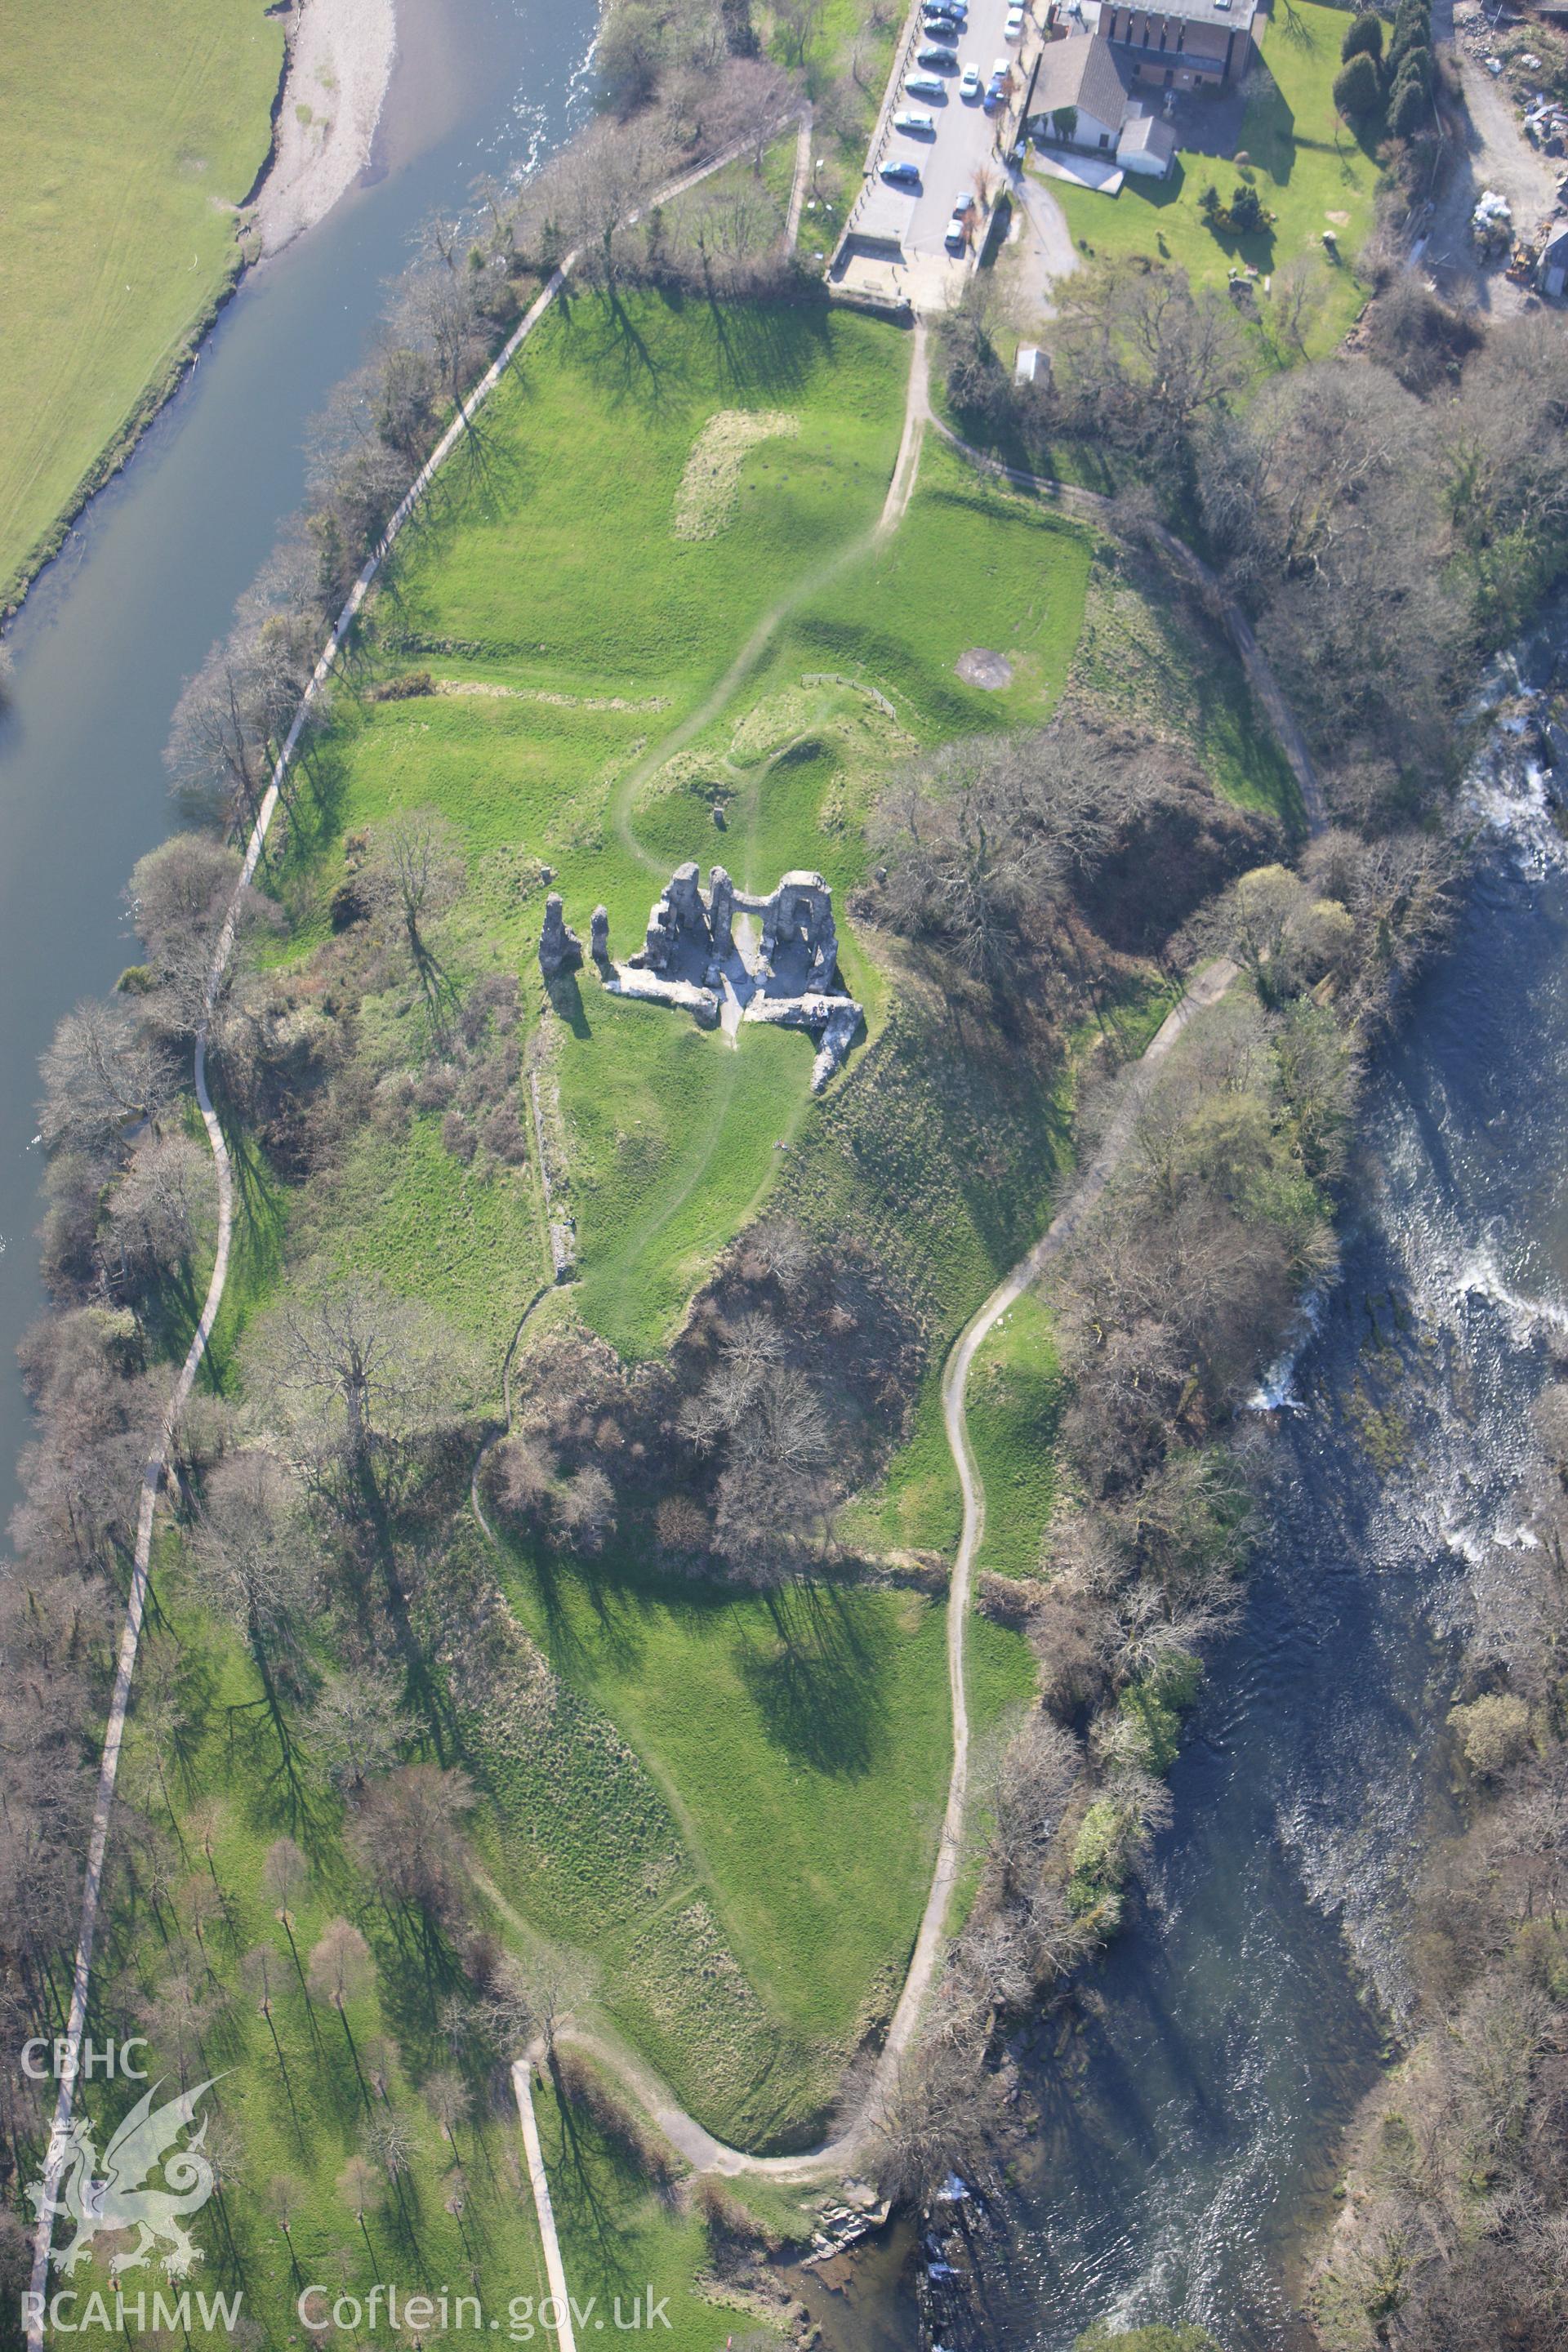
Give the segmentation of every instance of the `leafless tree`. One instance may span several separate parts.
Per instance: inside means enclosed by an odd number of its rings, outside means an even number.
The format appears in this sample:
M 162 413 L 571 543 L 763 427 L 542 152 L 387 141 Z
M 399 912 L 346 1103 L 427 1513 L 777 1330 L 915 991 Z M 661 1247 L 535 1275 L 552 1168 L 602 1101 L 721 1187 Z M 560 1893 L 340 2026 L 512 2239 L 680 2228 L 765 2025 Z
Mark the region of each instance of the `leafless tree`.
M 310 1465 L 339 1459 L 353 1480 L 366 1473 L 374 1457 L 451 1418 L 466 1402 L 470 1367 L 464 1344 L 420 1307 L 368 1282 L 337 1287 L 305 1304 L 287 1306 L 274 1318 L 257 1349 L 274 1409 L 289 1423 Z
M 406 1766 L 369 1784 L 351 1830 L 353 1844 L 387 1905 L 417 1907 L 429 1927 L 458 1917 L 463 1906 L 458 1826 L 472 1804 L 472 1790 L 465 1773 L 431 1764 Z
M 379 1666 L 363 1666 L 328 1674 L 310 1717 L 310 1748 L 334 1787 L 353 1794 L 362 1790 L 367 1780 L 393 1769 L 415 1734 L 416 1725 L 403 1703 L 398 1677 Z
M 176 1081 L 169 1058 L 145 1037 L 132 1004 L 124 999 L 89 999 L 61 1020 L 41 1063 L 46 1095 L 39 1106 L 40 1129 L 48 1150 L 78 1150 L 91 1154 L 116 1144 L 132 1125 L 143 1119 L 156 1120 L 171 1101 Z

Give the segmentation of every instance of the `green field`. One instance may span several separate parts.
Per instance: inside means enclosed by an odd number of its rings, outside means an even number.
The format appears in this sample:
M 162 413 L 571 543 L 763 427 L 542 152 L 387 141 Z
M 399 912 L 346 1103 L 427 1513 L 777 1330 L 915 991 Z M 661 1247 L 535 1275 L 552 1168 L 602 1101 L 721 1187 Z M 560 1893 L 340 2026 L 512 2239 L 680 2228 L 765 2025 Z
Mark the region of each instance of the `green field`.
M 1293 0 L 1264 26 L 1262 78 L 1246 112 L 1238 150 L 1249 157 L 1247 172 L 1275 225 L 1257 236 L 1218 237 L 1209 229 L 1197 205 L 1211 181 L 1227 202 L 1241 174 L 1234 163 L 1221 156 L 1180 151 L 1170 178 L 1163 183 L 1129 174 L 1115 200 L 1051 179 L 1044 183 L 1062 206 L 1075 242 L 1089 254 L 1112 258 L 1131 255 L 1168 259 L 1186 269 L 1195 283 L 1225 284 L 1229 269 L 1249 265 L 1268 278 L 1301 254 L 1324 258 L 1323 232 L 1333 232 L 1341 259 L 1325 263 L 1327 297 L 1307 338 L 1310 355 L 1321 357 L 1339 342 L 1368 296 L 1353 268 L 1371 225 L 1378 172 L 1374 159 L 1334 109 L 1331 93 L 1348 17 L 1344 11 L 1309 0 Z M 1259 292 L 1259 308 L 1266 327 L 1271 320 L 1269 299 Z
M 1044 1538 L 1057 1493 L 1055 1433 L 1061 1402 L 1062 1376 L 1048 1311 L 1035 1294 L 1027 1294 L 1009 1310 L 977 1353 L 969 1383 L 968 1415 L 971 1444 L 985 1492 L 985 1524 L 978 1566 L 984 1572 L 1030 1577 L 1039 1571 Z
M 163 0 L 153 37 L 145 14 L 100 0 L 53 0 L 53 5 L 9 6 L 0 44 L 0 610 L 15 595 L 103 458 L 143 419 L 237 264 L 235 206 L 247 194 L 269 150 L 269 111 L 282 64 L 283 28 L 258 0 Z

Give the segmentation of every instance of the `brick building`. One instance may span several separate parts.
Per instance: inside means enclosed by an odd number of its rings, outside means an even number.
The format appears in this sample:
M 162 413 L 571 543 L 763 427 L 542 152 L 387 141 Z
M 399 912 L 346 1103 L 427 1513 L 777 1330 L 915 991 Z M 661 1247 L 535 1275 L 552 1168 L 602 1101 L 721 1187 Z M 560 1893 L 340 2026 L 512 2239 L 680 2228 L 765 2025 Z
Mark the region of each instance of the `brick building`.
M 1139 81 L 1172 89 L 1231 87 L 1244 77 L 1253 58 L 1253 24 L 1258 12 L 1258 0 L 1155 0 L 1155 5 L 1132 5 L 1126 0 L 1101 0 L 1097 31 L 1111 44 L 1120 63 Z

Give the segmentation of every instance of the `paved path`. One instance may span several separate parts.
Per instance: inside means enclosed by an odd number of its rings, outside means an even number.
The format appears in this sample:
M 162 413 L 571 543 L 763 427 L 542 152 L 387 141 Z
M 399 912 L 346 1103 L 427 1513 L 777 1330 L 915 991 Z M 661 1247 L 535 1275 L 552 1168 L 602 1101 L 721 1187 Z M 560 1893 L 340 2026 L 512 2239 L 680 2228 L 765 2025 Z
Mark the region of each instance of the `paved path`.
M 532 2062 L 527 2058 L 513 2063 L 511 2075 L 542 2242 L 551 2296 L 556 2305 L 557 2322 L 552 2333 L 557 2352 L 576 2352 L 572 2310 L 543 2157 L 532 2101 Z
M 795 171 L 784 238 L 785 251 L 793 251 L 797 242 L 804 205 L 811 179 L 814 110 L 808 100 L 801 109 Z
M 74 2105 L 75 2078 L 84 2032 L 103 1871 L 129 1702 L 146 1604 L 155 1507 L 179 1423 L 207 1348 L 225 1292 L 233 1235 L 234 1188 L 231 1162 L 206 1083 L 208 1021 L 222 993 L 234 950 L 240 906 L 254 878 L 303 729 L 342 653 L 376 577 L 437 474 L 465 436 L 470 417 L 491 396 L 518 352 L 560 294 L 578 257 L 569 253 L 492 363 L 465 399 L 391 519 L 382 539 L 362 569 L 321 655 L 278 758 L 247 845 L 241 877 L 217 943 L 206 989 L 207 1014 L 196 1037 L 194 1086 L 214 1159 L 218 1197 L 217 1246 L 202 1315 L 171 1397 L 159 1439 L 144 1468 L 134 1557 L 89 1832 L 82 1905 L 59 2083 L 43 2175 L 44 2201 L 34 2239 L 26 2337 L 30 2352 L 42 2352 L 44 2298 L 47 2294 L 53 2221 L 50 2206 L 58 2190 Z M 664 205 L 752 147 L 749 138 L 736 143 L 659 191 L 651 202 Z M 794 115 L 780 117 L 780 131 Z

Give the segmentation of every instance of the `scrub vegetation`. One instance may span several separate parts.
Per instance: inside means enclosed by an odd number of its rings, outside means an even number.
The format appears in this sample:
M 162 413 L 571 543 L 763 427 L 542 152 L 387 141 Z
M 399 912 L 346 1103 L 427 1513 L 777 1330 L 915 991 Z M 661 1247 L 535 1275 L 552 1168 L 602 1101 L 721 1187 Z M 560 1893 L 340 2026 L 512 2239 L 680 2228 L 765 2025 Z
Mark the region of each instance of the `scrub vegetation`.
M 7 225 L 0 258 L 0 307 L 7 322 L 0 352 L 0 411 L 7 419 L 0 461 L 0 612 L 5 609 L 58 543 L 70 515 L 121 461 L 190 357 L 242 262 L 235 215 L 269 153 L 269 111 L 282 67 L 282 27 L 260 0 L 168 0 L 151 40 L 143 18 L 106 0 L 60 0 L 60 5 L 10 10 L 0 51 L 0 214 Z

